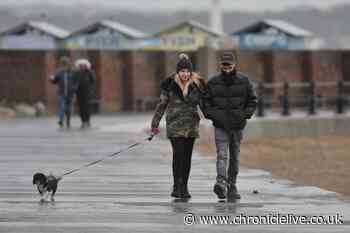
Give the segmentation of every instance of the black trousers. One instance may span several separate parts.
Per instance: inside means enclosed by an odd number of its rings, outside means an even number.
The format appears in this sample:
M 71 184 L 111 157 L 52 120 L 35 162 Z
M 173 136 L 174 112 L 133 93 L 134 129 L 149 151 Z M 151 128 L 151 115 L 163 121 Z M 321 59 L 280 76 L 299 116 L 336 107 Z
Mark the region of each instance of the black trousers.
M 65 116 L 66 114 L 66 122 L 67 126 L 70 126 L 70 122 L 72 109 L 72 98 L 67 98 L 66 101 Z
M 191 168 L 191 162 L 193 149 L 195 138 L 188 138 L 180 137 L 178 138 L 170 138 L 171 146 L 172 144 L 173 156 L 172 166 L 173 170 L 174 184 L 178 182 L 181 183 L 187 184 L 188 181 Z
M 90 121 L 90 114 L 91 116 L 90 110 L 90 106 L 89 104 L 90 100 L 89 91 L 78 91 L 77 96 L 77 101 L 78 101 L 80 117 L 82 122 L 85 123 Z

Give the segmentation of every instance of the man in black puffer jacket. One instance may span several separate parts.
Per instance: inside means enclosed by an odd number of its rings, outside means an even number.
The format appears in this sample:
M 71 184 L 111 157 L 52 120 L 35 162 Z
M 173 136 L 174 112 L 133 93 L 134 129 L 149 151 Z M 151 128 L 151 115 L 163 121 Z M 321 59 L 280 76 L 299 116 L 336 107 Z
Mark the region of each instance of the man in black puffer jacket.
M 217 165 L 216 163 L 217 173 L 216 183 L 214 186 L 214 191 L 220 199 L 224 198 L 233 199 L 238 199 L 241 197 L 237 191 L 236 180 L 239 169 L 239 159 L 240 145 L 247 120 L 251 118 L 256 108 L 257 102 L 257 98 L 252 85 L 248 77 L 241 73 L 237 72 L 236 65 L 236 56 L 231 52 L 224 52 L 221 57 L 221 73 L 215 76 L 208 81 L 206 94 L 204 95 L 202 107 L 205 117 L 212 120 L 215 130 L 215 138 L 217 150 Z M 228 148 L 230 153 L 229 160 L 229 167 L 227 172 Z

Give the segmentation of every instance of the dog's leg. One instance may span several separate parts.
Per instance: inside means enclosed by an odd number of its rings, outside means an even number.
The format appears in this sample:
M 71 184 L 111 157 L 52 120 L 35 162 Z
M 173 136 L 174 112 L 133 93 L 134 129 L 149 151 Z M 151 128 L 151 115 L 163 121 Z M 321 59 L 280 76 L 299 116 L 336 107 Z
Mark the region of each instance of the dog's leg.
M 44 192 L 40 190 L 40 192 L 39 190 L 40 195 L 41 199 L 40 197 L 40 202 L 44 202 L 44 198 L 45 192 Z
M 54 195 L 54 191 L 51 195 L 51 202 L 55 202 Z
M 54 197 L 57 190 L 57 184 L 59 180 L 60 179 L 61 179 L 60 177 L 57 181 L 57 182 L 54 186 L 53 184 L 51 196 L 51 201 L 54 202 L 55 201 Z
M 45 191 L 45 194 L 44 192 L 40 201 L 41 202 L 45 202 L 47 200 L 49 193 L 50 192 Z

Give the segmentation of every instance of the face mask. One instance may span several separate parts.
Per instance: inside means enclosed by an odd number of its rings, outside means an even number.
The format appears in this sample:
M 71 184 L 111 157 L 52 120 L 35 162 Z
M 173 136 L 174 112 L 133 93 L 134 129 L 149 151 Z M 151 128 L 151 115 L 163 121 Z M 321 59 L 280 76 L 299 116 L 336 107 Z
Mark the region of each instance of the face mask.
M 232 71 L 227 71 L 229 72 L 225 71 L 227 70 L 221 69 L 222 74 L 225 76 L 229 76 L 236 75 L 237 71 L 235 67 Z

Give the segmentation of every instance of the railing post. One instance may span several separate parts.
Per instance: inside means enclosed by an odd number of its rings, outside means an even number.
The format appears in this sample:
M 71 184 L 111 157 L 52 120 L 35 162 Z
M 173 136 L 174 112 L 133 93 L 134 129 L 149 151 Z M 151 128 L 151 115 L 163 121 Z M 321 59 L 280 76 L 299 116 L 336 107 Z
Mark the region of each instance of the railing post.
M 316 113 L 316 106 L 315 89 L 315 83 L 312 79 L 309 83 L 309 97 L 308 114 L 311 115 L 315 115 Z
M 337 95 L 336 106 L 337 106 L 336 111 L 339 114 L 343 114 L 344 112 L 344 83 L 341 79 L 340 81 L 338 81 Z
M 283 116 L 287 116 L 290 115 L 290 111 L 289 96 L 289 84 L 288 82 L 284 82 L 283 87 L 283 94 L 281 102 L 282 106 L 282 114 Z
M 260 83 L 259 81 L 258 88 L 258 107 L 257 105 L 258 111 L 257 116 L 259 117 L 263 117 L 265 115 L 264 106 L 264 85 L 262 81 Z

